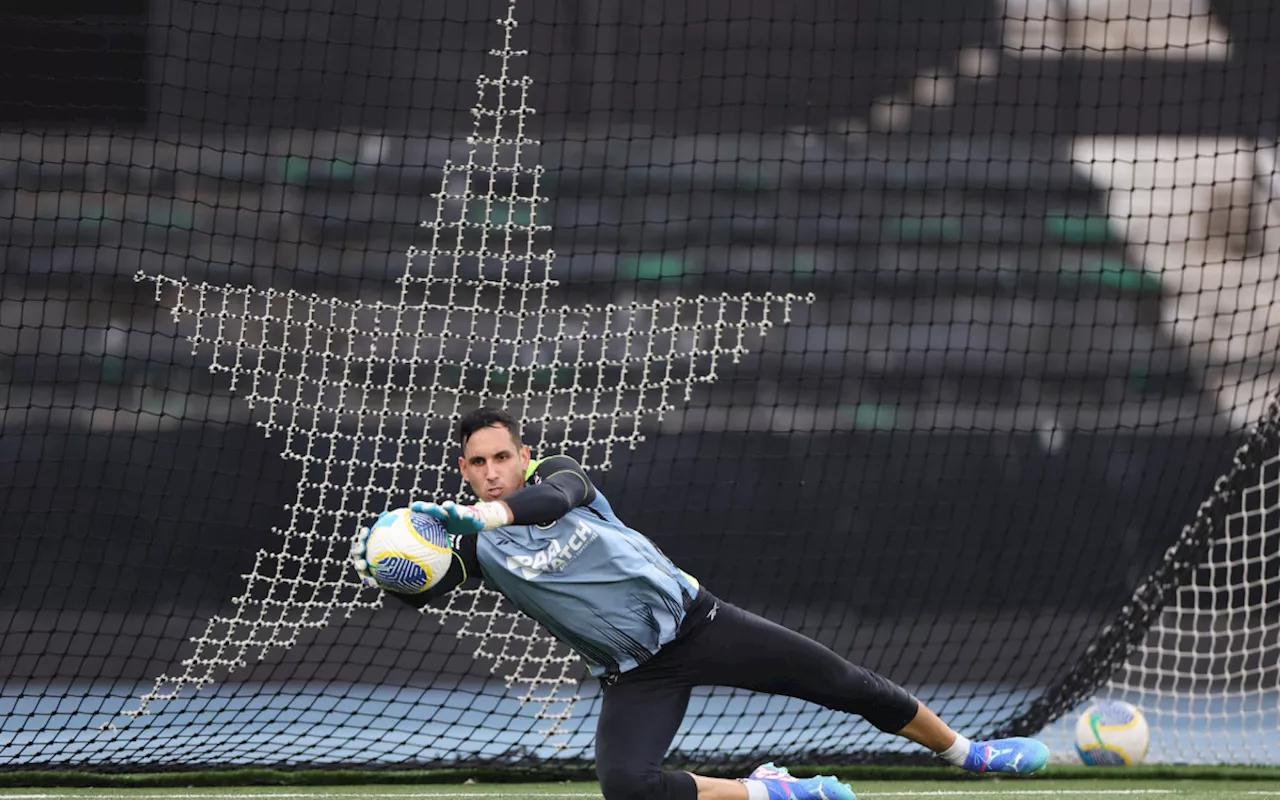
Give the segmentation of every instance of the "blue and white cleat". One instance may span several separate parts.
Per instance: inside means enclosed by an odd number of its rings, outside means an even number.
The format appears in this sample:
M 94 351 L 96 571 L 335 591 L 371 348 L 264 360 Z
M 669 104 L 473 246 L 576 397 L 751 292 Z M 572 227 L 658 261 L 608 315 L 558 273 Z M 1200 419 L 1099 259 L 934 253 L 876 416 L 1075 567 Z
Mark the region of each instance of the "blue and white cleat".
M 762 782 L 768 788 L 769 800 L 856 800 L 854 793 L 849 787 L 830 776 L 818 776 L 806 779 L 800 779 L 790 775 L 786 767 L 778 767 L 771 762 L 758 766 L 747 778 Z
M 972 742 L 969 753 L 962 768 L 975 773 L 1030 774 L 1043 770 L 1049 759 L 1049 748 L 1038 740 L 1022 737 Z

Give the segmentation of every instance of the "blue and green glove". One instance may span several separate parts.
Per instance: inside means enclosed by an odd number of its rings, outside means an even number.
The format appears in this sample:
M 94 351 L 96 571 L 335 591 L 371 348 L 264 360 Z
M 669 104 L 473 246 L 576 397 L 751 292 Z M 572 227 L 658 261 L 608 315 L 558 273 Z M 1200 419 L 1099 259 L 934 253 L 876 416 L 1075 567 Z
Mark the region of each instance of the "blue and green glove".
M 476 505 L 460 505 L 452 501 L 440 503 L 418 501 L 411 504 L 410 510 L 416 513 L 422 513 L 432 517 L 442 523 L 448 533 L 453 536 L 460 535 L 475 534 L 512 524 L 511 514 L 506 505 L 500 502 L 483 502 Z
M 363 526 L 358 528 L 351 542 L 349 558 L 362 584 L 367 587 L 376 588 L 382 588 L 374 576 L 366 557 L 368 541 L 370 536 L 371 526 Z M 380 521 L 389 512 L 385 512 L 377 517 Z

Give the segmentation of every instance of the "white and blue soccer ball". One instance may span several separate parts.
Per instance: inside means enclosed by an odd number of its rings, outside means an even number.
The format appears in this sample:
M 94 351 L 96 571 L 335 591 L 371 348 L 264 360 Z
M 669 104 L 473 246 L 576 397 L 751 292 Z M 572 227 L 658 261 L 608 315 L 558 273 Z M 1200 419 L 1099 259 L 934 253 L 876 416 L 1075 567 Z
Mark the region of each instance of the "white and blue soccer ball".
M 371 528 L 366 545 L 365 558 L 374 577 L 381 586 L 391 591 L 406 594 L 416 594 L 428 590 L 442 579 L 449 569 L 453 556 L 448 535 L 441 523 L 428 515 L 413 512 L 407 508 L 400 508 L 383 514 Z
M 1142 763 L 1146 757 L 1150 742 L 1150 730 L 1146 719 L 1138 708 L 1124 701 L 1097 701 L 1089 706 L 1078 718 L 1075 730 L 1075 741 L 1076 751 L 1085 764 L 1092 766 L 1128 766 Z

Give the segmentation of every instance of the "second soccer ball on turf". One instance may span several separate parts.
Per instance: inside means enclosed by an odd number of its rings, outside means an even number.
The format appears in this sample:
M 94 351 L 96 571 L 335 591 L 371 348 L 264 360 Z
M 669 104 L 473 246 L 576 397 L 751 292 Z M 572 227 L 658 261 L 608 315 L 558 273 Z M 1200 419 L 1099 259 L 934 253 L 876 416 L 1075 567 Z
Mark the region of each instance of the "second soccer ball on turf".
M 1123 701 L 1098 701 L 1086 708 L 1077 721 L 1075 732 L 1076 750 L 1084 763 L 1093 766 L 1128 766 L 1141 763 L 1145 760 L 1150 742 L 1150 733 L 1148 723 L 1139 709 L 1131 704 Z
M 371 528 L 366 547 L 365 556 L 374 577 L 383 588 L 405 594 L 416 594 L 428 590 L 442 579 L 450 567 L 452 556 L 448 535 L 440 522 L 425 514 L 414 513 L 405 507 L 384 513 Z

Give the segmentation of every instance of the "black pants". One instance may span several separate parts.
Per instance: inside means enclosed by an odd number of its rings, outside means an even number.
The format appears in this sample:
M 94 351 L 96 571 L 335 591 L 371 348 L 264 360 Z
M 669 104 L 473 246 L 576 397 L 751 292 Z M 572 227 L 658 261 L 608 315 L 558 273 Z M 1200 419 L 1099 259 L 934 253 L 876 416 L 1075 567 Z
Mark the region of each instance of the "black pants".
M 895 733 L 907 725 L 918 711 L 918 701 L 900 687 L 880 675 L 852 663 L 805 636 L 714 598 L 704 590 L 693 603 L 678 636 L 647 663 L 624 674 L 602 679 L 603 701 L 596 736 L 597 773 L 606 800 L 697 800 L 694 779 L 688 773 L 663 771 L 661 765 L 683 719 L 694 685 L 727 686 L 803 699 L 836 710 L 860 715 L 881 730 Z

